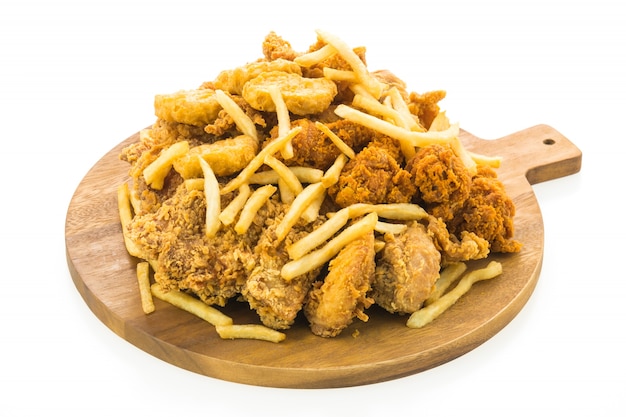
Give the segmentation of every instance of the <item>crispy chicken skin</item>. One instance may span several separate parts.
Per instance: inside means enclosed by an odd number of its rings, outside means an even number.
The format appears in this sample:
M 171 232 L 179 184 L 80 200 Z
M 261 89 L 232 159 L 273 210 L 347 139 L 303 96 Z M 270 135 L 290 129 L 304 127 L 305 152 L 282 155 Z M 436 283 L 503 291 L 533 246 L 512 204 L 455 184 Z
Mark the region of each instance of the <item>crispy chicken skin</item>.
M 415 190 L 410 173 L 402 168 L 398 163 L 394 155 L 385 148 L 374 143 L 365 148 L 346 164 L 339 178 L 338 182 L 329 188 L 329 193 L 340 207 L 345 207 L 357 203 L 379 204 L 384 203 L 405 203 L 410 202 Z
M 465 203 L 463 208 L 450 223 L 448 227 L 453 234 L 466 231 L 479 235 L 490 243 L 492 252 L 502 252 L 507 253 L 521 251 L 521 243 L 513 239 L 514 231 L 513 219 L 515 214 L 515 208 L 514 204 L 506 192 L 502 183 L 498 179 L 492 168 L 478 165 L 478 174 L 473 178 L 469 196 Z
M 376 266 L 373 288 L 373 296 L 376 303 L 391 313 L 411 313 L 418 310 L 431 293 L 434 285 L 439 276 L 441 256 L 423 225 L 414 221 L 403 234 L 397 235 L 385 234 L 385 245 Z
M 204 194 L 201 190 L 188 190 L 185 185 L 180 185 L 173 197 L 165 201 L 156 211 L 134 217 L 129 226 L 131 239 L 138 245 L 147 258 L 155 262 L 155 279 L 165 290 L 174 289 L 193 292 L 207 304 L 225 305 L 227 300 L 239 292 L 246 278 L 256 263 L 253 251 L 254 240 L 261 230 L 257 227 L 243 239 L 230 228 L 223 229 L 215 239 L 206 237 L 204 230 L 206 206 Z M 260 212 L 259 216 L 268 215 Z
M 453 151 L 449 146 L 437 145 L 432 145 L 420 149 L 407 163 L 407 169 L 411 174 L 414 183 L 417 189 L 416 200 L 423 205 L 432 215 L 443 219 L 446 222 L 452 219 L 457 211 L 461 209 L 470 192 L 471 183 L 471 176 L 461 159 Z
M 286 247 L 319 223 L 304 225 L 302 221 L 290 232 L 285 240 L 278 242 L 276 238 L 275 229 L 283 215 L 277 213 L 276 219 L 268 218 L 265 224 L 265 229 L 254 250 L 257 263 L 246 280 L 241 290 L 241 295 L 257 313 L 264 325 L 274 329 L 286 329 L 291 326 L 302 308 L 307 293 L 320 272 L 320 267 L 287 281 L 281 275 L 281 269 L 289 260 Z
M 327 337 L 334 337 L 351 324 L 355 317 L 367 322 L 368 317 L 363 311 L 372 305 L 374 300 L 368 296 L 374 276 L 375 265 L 374 233 L 369 233 L 352 242 L 342 249 L 339 253 L 329 264 L 329 272 L 323 281 L 316 281 L 313 288 L 309 291 L 304 309 L 304 313 L 310 324 L 311 331 L 318 336 Z

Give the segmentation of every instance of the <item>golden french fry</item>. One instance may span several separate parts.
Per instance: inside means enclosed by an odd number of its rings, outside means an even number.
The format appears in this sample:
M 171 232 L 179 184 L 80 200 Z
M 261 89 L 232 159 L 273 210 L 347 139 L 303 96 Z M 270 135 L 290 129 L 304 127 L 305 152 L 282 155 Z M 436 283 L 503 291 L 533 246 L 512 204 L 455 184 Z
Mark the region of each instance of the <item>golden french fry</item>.
M 405 224 L 393 223 L 378 221 L 374 229 L 377 232 L 385 234 L 385 233 L 398 234 L 403 233 L 409 227 Z
M 324 193 L 325 189 L 322 183 L 309 184 L 300 194 L 298 194 L 285 214 L 283 218 L 276 228 L 277 241 L 282 241 L 287 235 L 293 226 L 295 225 L 302 214 L 306 209 L 320 194 Z
M 491 261 L 487 267 L 470 272 L 461 278 L 456 287 L 429 305 L 418 310 L 411 314 L 406 324 L 409 328 L 420 328 L 428 324 L 438 317 L 451 306 L 461 297 L 469 291 L 473 284 L 479 281 L 494 278 L 502 273 L 502 264 L 496 261 Z
M 377 213 L 371 213 L 348 227 L 337 236 L 328 242 L 321 248 L 305 255 L 284 265 L 281 271 L 281 276 L 287 281 L 323 265 L 331 259 L 344 247 L 349 243 L 366 233 L 372 232 L 378 219 Z
M 176 290 L 164 291 L 158 283 L 153 283 L 150 288 L 152 295 L 157 298 L 194 315 L 206 321 L 215 326 L 222 325 L 232 325 L 232 318 L 226 315 L 217 309 L 188 294 Z
M 319 49 L 299 56 L 294 59 L 294 62 L 303 67 L 310 67 L 327 59 L 333 56 L 338 51 L 332 46 L 328 44 Z
M 235 190 L 243 184 L 247 182 L 260 166 L 261 167 L 264 163 L 266 155 L 272 155 L 283 147 L 285 143 L 289 141 L 299 133 L 303 129 L 299 126 L 296 126 L 289 131 L 287 135 L 277 137 L 261 150 L 239 174 L 221 189 L 221 193 L 226 194 Z
M 283 163 L 272 155 L 267 155 L 264 160 L 264 163 L 272 168 L 292 191 L 294 195 L 298 195 L 303 189 L 303 187 L 296 175 Z
M 122 183 L 117 190 L 117 196 L 118 208 L 125 246 L 129 255 L 141 258 L 142 254 L 138 247 L 129 237 L 129 232 L 127 228 L 133 217 L 130 202 L 130 195 L 128 185 L 127 183 Z
M 266 185 L 259 188 L 253 192 L 246 202 L 241 211 L 239 219 L 234 228 L 238 234 L 245 234 L 252 223 L 258 211 L 274 193 L 277 188 L 272 185 Z
M 322 205 L 325 200 L 327 194 L 326 191 L 323 191 L 313 199 L 308 206 L 301 215 L 301 217 L 306 223 L 310 223 L 316 220 L 319 216 L 320 210 Z
M 149 262 L 145 261 L 137 263 L 136 271 L 139 289 L 142 308 L 145 314 L 149 314 L 153 312 L 155 308 L 150 287 L 150 274 L 149 276 L 150 267 Z
M 338 182 L 341 173 L 343 169 L 348 161 L 348 157 L 344 154 L 337 155 L 338 156 L 333 164 L 324 174 L 321 181 L 322 185 L 326 188 L 328 188 Z
M 251 190 L 248 184 L 245 184 L 239 187 L 239 193 L 222 211 L 219 216 L 220 221 L 225 225 L 229 225 L 233 223 L 236 217 L 242 209 L 251 194 Z
M 221 339 L 251 339 L 267 341 L 277 343 L 285 340 L 286 336 L 284 333 L 267 327 L 262 325 L 254 324 L 249 324 L 237 325 L 234 324 L 230 325 L 220 325 L 216 326 L 216 330 Z
M 354 71 L 340 70 L 328 67 L 323 67 L 323 73 L 324 77 L 330 79 L 334 81 L 343 81 L 353 83 L 358 83 L 358 79 Z
M 350 213 L 348 208 L 344 208 L 335 213 L 331 218 L 299 240 L 287 247 L 287 251 L 291 259 L 298 259 L 300 258 L 312 250 L 324 244 L 327 240 L 344 227 L 350 218 Z
M 428 214 L 420 205 L 409 203 L 375 204 L 357 203 L 347 207 L 350 212 L 350 217 L 354 218 L 372 212 L 376 212 L 381 217 L 394 220 L 420 220 L 428 217 Z
M 450 143 L 459 135 L 459 128 L 458 124 L 451 125 L 449 129 L 439 132 L 423 132 L 411 131 L 388 122 L 343 104 L 340 104 L 335 110 L 336 114 L 341 117 L 377 131 L 414 147 L 424 147 L 433 144 L 441 144 Z
M 171 169 L 174 161 L 185 154 L 189 151 L 189 145 L 187 141 L 181 141 L 175 143 L 161 152 L 158 157 L 145 168 L 143 172 L 143 176 L 146 183 L 154 189 L 160 190 L 163 187 L 165 178 Z
M 340 138 L 326 125 L 316 120 L 315 126 L 327 136 L 338 148 L 341 152 L 351 159 L 355 158 L 355 152 Z
M 392 121 L 395 125 L 406 129 L 405 121 L 401 114 L 391 107 L 389 107 L 370 97 L 359 94 L 356 94 L 353 99 L 352 104 L 353 106 L 358 107 L 368 112 L 368 114 L 372 114 L 382 116 L 387 119 Z
M 324 174 L 324 171 L 315 168 L 298 166 L 287 167 L 296 177 L 301 183 L 313 183 L 320 182 Z M 248 181 L 251 184 L 263 185 L 272 184 L 276 184 L 279 182 L 280 176 L 275 170 L 268 170 L 257 172 L 251 175 Z
M 338 37 L 328 32 L 320 30 L 315 31 L 319 38 L 334 48 L 341 57 L 345 60 L 355 73 L 360 83 L 364 85 L 367 90 L 375 99 L 379 99 L 382 94 L 382 83 L 371 76 L 365 64 L 348 44 Z
M 184 184 L 185 186 L 188 191 L 197 190 L 204 190 L 204 178 L 194 178 L 186 180 L 185 179 Z
M 255 124 L 235 102 L 235 101 L 222 90 L 215 90 L 215 98 L 222 107 L 232 118 L 235 124 L 241 132 L 253 138 L 258 141 L 258 135 Z
M 276 109 L 278 124 L 278 136 L 282 136 L 287 134 L 291 128 L 291 123 L 288 109 L 281 93 L 280 88 L 276 85 L 269 85 L 268 91 Z M 285 160 L 293 158 L 293 149 L 291 141 L 288 141 L 280 151 Z
M 435 284 L 435 288 L 429 297 L 424 303 L 424 306 L 431 304 L 441 297 L 450 286 L 454 282 L 466 271 L 467 265 L 463 262 L 453 262 L 442 269 L 440 275 Z
M 202 157 L 198 156 L 204 177 L 204 191 L 206 202 L 206 235 L 209 237 L 214 237 L 219 230 L 221 223 L 219 218 L 221 210 L 221 199 L 218 181 L 210 166 Z

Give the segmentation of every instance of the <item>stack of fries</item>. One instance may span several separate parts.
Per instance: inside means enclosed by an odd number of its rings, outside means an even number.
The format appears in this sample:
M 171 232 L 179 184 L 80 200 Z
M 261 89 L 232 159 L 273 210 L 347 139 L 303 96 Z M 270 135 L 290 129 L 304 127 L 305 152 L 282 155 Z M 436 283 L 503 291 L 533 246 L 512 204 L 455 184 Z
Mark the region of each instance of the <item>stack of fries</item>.
M 276 229 L 276 240 L 283 241 L 299 221 L 312 222 L 319 218 L 329 188 L 336 184 L 345 165 L 355 157 L 355 151 L 323 123 L 318 121 L 314 124 L 340 151 L 332 166 L 325 170 L 304 166 L 289 166 L 287 162 L 293 157 L 292 140 L 302 131 L 300 126 L 292 126 L 291 114 L 297 114 L 294 96 L 316 93 L 275 82 L 267 85 L 267 101 L 262 105 L 276 114 L 278 135 L 261 148 L 262 141 L 254 121 L 230 93 L 217 88 L 211 96 L 216 103 L 214 112 L 223 111 L 232 119 L 240 135 L 214 143 L 195 146 L 187 140 L 176 141 L 164 149 L 146 166 L 135 180 L 142 181 L 152 190 L 161 190 L 173 169 L 182 177 L 187 188 L 203 191 L 206 201 L 206 219 L 204 231 L 209 238 L 215 237 L 221 228 L 233 225 L 236 233 L 245 236 L 258 212 L 276 192 L 288 207 Z M 459 139 L 459 126 L 448 122 L 444 112 L 426 129 L 409 109 L 398 88 L 374 76 L 353 49 L 336 36 L 321 30 L 316 33 L 323 46 L 313 51 L 298 55 L 291 63 L 308 69 L 333 57 L 339 57 L 350 69 L 323 68 L 322 82 L 316 88 L 333 90 L 335 83 L 347 84 L 354 95 L 351 103 L 342 103 L 333 108 L 335 115 L 398 140 L 405 158 L 411 158 L 418 148 L 434 144 L 449 144 L 469 170 L 475 172 L 477 162 L 497 166 L 500 160 L 472 154 L 465 150 Z M 348 244 L 366 233 L 399 234 L 405 230 L 408 222 L 423 220 L 429 215 L 421 206 L 410 203 L 378 204 L 356 203 L 332 213 L 323 213 L 328 219 L 309 234 L 287 246 L 290 260 L 282 267 L 281 276 L 287 282 L 327 264 Z M 285 340 L 285 333 L 257 324 L 234 324 L 231 318 L 186 292 L 171 290 L 166 291 L 156 282 L 152 282 L 150 270 L 157 268 L 153 260 L 147 258 L 128 236 L 128 225 L 141 206 L 141 196 L 124 183 L 118 189 L 118 203 L 125 243 L 129 254 L 142 259 L 136 267 L 143 311 L 148 314 L 155 310 L 153 297 L 166 301 L 211 323 L 222 339 L 249 338 L 278 342 Z M 469 290 L 473 282 L 494 277 L 502 272 L 500 263 L 493 262 L 486 268 L 468 273 L 451 292 L 445 293 L 448 287 L 465 272 L 466 264 L 458 262 L 443 267 L 435 289 L 422 308 L 411 315 L 407 322 L 407 327 L 418 328 L 431 322 Z M 225 207 L 220 206 L 221 197 L 227 193 L 234 196 Z M 142 140 L 150 140 L 151 128 L 141 132 Z M 385 245 L 381 239 L 376 245 Z

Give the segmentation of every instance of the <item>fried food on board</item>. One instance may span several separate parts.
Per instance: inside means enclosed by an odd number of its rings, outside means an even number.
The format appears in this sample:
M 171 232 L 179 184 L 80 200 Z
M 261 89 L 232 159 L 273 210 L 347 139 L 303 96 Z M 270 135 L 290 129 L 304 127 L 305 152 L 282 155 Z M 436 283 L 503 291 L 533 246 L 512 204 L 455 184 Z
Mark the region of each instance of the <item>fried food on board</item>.
M 368 321 L 367 309 L 375 303 L 392 313 L 411 314 L 407 327 L 419 327 L 434 319 L 466 292 L 475 280 L 500 274 L 495 267 L 463 279 L 453 291 L 446 290 L 468 267 L 467 261 L 483 259 L 493 252 L 518 252 L 522 245 L 513 238 L 514 206 L 495 172 L 501 161 L 495 156 L 470 154 L 459 140 L 459 125 L 451 123 L 439 105 L 446 92 L 411 93 L 405 82 L 387 70 L 369 71 L 363 47 L 351 47 L 336 35 L 320 30 L 314 43 L 306 51 L 297 51 L 273 31 L 263 41 L 261 57 L 236 68 L 224 70 L 195 89 L 156 95 L 154 102 L 156 122 L 121 152 L 120 158 L 129 163 L 129 180 L 118 188 L 118 206 L 125 244 L 129 254 L 141 259 L 137 273 L 146 314 L 152 310 L 146 287 L 152 282 L 151 295 L 202 316 L 215 325 L 218 336 L 228 339 L 247 338 L 280 342 L 287 336 L 277 330 L 290 328 L 300 313 L 308 320 L 313 334 L 335 338 L 356 319 Z M 235 324 L 217 308 L 240 301 L 256 312 L 262 324 Z

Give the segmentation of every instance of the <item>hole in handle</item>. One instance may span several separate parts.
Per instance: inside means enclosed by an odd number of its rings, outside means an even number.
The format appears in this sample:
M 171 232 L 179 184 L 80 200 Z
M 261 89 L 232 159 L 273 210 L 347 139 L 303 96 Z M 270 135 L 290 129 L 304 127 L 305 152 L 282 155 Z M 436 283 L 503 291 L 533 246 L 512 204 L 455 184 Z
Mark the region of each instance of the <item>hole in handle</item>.
M 546 139 L 544 139 L 543 142 L 545 145 L 553 145 L 557 142 L 553 139 L 549 138 Z

